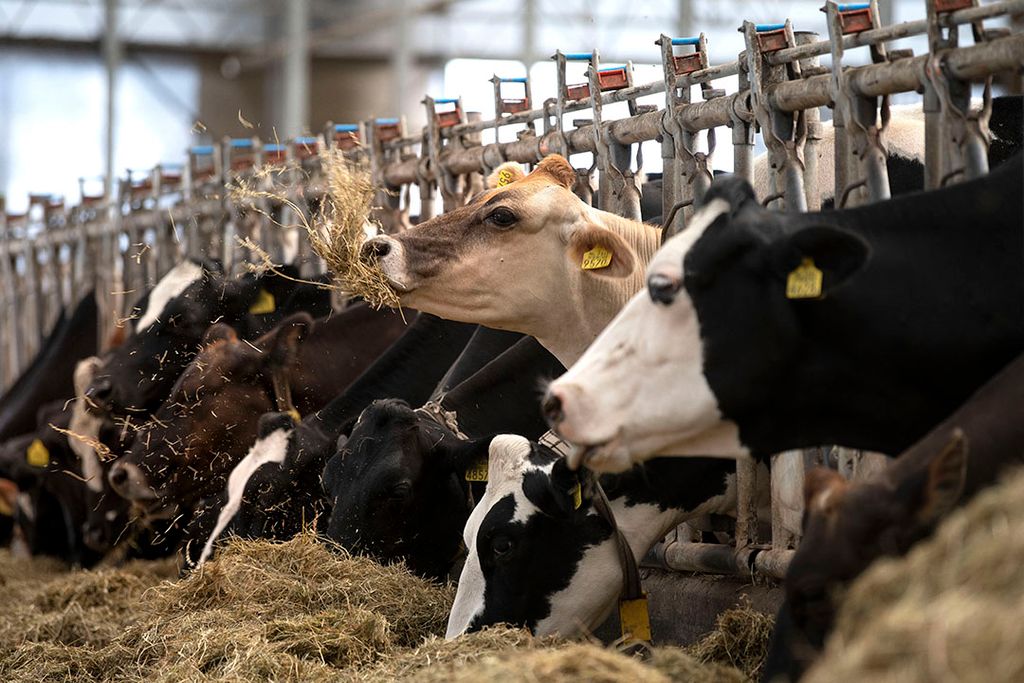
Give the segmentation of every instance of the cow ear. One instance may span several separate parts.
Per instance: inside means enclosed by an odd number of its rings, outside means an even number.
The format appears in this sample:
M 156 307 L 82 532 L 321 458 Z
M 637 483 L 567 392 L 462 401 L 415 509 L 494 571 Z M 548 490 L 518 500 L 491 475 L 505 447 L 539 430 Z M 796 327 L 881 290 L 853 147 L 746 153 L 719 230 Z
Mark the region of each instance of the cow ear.
M 825 225 L 809 227 L 776 240 L 772 243 L 769 254 L 771 267 L 785 283 L 798 268 L 812 266 L 821 272 L 820 296 L 824 296 L 845 282 L 865 266 L 870 256 L 870 248 L 867 242 L 860 237 L 845 230 Z
M 824 467 L 817 467 L 806 473 L 804 488 L 805 510 L 809 513 L 830 514 L 836 510 L 844 492 L 849 484 L 838 472 Z
M 487 189 L 493 189 L 503 187 L 526 177 L 521 165 L 515 162 L 506 162 L 497 167 L 486 179 L 486 185 Z
M 569 190 L 575 186 L 577 178 L 575 170 L 569 162 L 563 157 L 557 154 L 553 154 L 544 158 L 537 166 L 531 175 L 537 174 L 546 176 L 554 182 Z
M 558 458 L 553 464 L 550 474 L 546 476 L 543 472 L 529 473 L 524 477 L 523 488 L 525 496 L 545 514 L 551 517 L 569 517 L 582 507 L 583 489 L 578 473 L 570 469 L 564 458 Z
M 288 317 L 272 330 L 259 340 L 258 345 L 268 351 L 267 361 L 272 364 L 279 365 L 289 365 L 297 359 L 300 344 L 306 339 L 315 324 L 309 313 L 301 312 Z
M 207 328 L 202 340 L 202 346 L 206 347 L 216 342 L 225 341 L 231 343 L 238 342 L 238 337 L 236 331 L 230 326 L 225 323 L 218 322 Z
M 572 231 L 567 248 L 567 256 L 572 266 L 596 277 L 621 279 L 632 276 L 637 267 L 637 259 L 633 250 L 620 236 L 613 232 L 594 224 L 589 224 Z
M 274 432 L 281 429 L 290 430 L 296 426 L 296 421 L 291 413 L 283 412 L 269 412 L 263 414 L 260 418 L 258 424 L 258 438 L 264 439 Z
M 953 510 L 962 496 L 965 484 L 968 458 L 968 441 L 962 430 L 956 429 L 943 448 L 928 464 L 920 506 L 916 512 L 916 517 L 919 522 L 933 524 Z

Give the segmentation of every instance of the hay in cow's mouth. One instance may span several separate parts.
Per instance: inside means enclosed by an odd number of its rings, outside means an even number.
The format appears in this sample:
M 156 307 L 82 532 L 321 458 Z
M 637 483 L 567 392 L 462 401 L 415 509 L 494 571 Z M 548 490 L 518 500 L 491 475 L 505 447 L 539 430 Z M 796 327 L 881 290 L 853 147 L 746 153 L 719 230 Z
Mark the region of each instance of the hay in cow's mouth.
M 313 285 L 336 290 L 346 296 L 359 296 L 374 308 L 401 307 L 398 294 L 377 264 L 364 262 L 359 257 L 360 249 L 366 238 L 364 226 L 372 224 L 370 217 L 376 190 L 367 164 L 348 158 L 341 150 L 331 149 L 318 154 L 327 184 L 316 215 L 308 217 L 303 209 L 281 191 L 265 188 L 267 179 L 286 170 L 295 171 L 300 169 L 279 166 L 262 170 L 230 187 L 230 198 L 239 205 L 264 214 L 272 224 L 282 228 L 301 228 L 306 232 L 312 248 L 323 260 L 332 276 L 331 285 L 305 280 L 297 280 Z M 263 248 L 247 237 L 239 239 L 239 245 L 250 253 L 256 261 L 246 264 L 251 272 L 261 273 L 269 270 L 284 278 L 296 279 L 282 272 Z M 283 225 L 259 207 L 264 200 L 288 206 L 298 222 L 292 225 Z
M 421 681 L 530 680 L 667 681 L 683 676 L 686 680 L 736 682 L 744 680 L 738 670 L 704 665 L 675 648 L 658 648 L 647 664 L 593 644 L 568 643 L 536 638 L 523 630 L 496 626 L 449 641 L 442 638 L 455 589 L 418 579 L 401 566 L 384 567 L 368 559 L 329 550 L 311 534 L 303 534 L 285 543 L 233 540 L 211 562 L 182 580 L 168 581 L 177 568 L 169 563 L 133 563 L 122 569 L 65 573 L 50 562 L 19 564 L 0 552 L 0 580 L 11 597 L 0 617 L 0 680 L 164 681 L 255 680 L 308 681 Z M 45 582 L 36 567 L 45 569 Z

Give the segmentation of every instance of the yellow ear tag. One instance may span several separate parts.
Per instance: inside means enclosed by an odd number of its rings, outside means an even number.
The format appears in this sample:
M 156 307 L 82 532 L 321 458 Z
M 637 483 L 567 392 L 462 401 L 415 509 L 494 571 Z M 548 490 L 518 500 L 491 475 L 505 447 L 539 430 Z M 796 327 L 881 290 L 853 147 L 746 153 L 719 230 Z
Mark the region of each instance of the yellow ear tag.
M 611 263 L 613 255 L 611 251 L 601 246 L 597 246 L 584 253 L 581 266 L 583 270 L 602 269 L 608 267 Z
M 301 416 L 297 409 L 293 408 L 286 412 L 296 423 L 300 423 L 302 420 Z
M 515 175 L 510 169 L 501 169 L 497 176 L 496 187 L 503 187 L 512 183 L 515 179 Z
M 619 606 L 620 628 L 626 642 L 645 641 L 651 642 L 651 631 L 647 597 L 645 593 L 643 597 L 633 600 L 619 600 Z
M 570 492 L 572 496 L 573 502 L 573 509 L 576 510 L 580 509 L 582 502 L 582 495 L 581 486 L 579 482 L 577 482 Z
M 33 440 L 26 450 L 26 462 L 31 466 L 39 468 L 44 468 L 50 463 L 50 453 L 44 444 L 38 438 Z
M 466 471 L 465 476 L 465 480 L 471 482 L 488 482 L 488 460 L 484 458 L 472 464 Z
M 0 516 L 13 517 L 14 515 L 14 511 L 7 502 L 5 498 L 0 497 Z
M 786 297 L 790 299 L 807 299 L 820 298 L 822 294 L 823 273 L 815 265 L 812 258 L 804 258 L 799 266 L 789 273 L 786 286 Z
M 265 289 L 261 288 L 255 302 L 249 307 L 249 313 L 256 315 L 268 314 L 274 312 L 276 308 L 275 296 Z

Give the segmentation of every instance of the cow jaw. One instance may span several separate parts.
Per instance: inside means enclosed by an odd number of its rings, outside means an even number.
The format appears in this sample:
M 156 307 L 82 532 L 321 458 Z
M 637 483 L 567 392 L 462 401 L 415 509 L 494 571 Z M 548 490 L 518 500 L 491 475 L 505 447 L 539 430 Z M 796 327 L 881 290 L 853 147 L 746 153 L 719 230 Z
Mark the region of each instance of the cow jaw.
M 654 303 L 647 288 L 637 293 L 580 358 L 564 375 L 551 384 L 548 394 L 557 400 L 559 414 L 552 425 L 559 435 L 578 446 L 568 460 L 571 467 L 584 465 L 599 472 L 620 472 L 655 455 L 741 457 L 747 454 L 734 423 L 724 421 L 716 398 L 703 372 L 704 351 L 699 319 L 690 296 L 682 285 L 684 257 L 708 227 L 730 207 L 724 200 L 717 199 L 698 210 L 685 230 L 668 241 L 653 259 L 647 273 L 680 285 L 668 302 Z M 681 385 L 692 388 L 684 395 L 677 390 Z

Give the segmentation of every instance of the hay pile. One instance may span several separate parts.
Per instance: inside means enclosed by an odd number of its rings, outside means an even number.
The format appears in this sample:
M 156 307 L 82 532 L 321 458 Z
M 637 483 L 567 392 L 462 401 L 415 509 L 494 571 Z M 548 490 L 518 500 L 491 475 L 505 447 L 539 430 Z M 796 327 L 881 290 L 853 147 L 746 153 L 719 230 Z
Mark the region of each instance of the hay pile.
M 749 600 L 745 599 L 740 606 L 724 611 L 717 616 L 715 629 L 687 650 L 698 662 L 710 664 L 714 663 L 726 665 L 737 669 L 752 680 L 759 680 L 761 671 L 768 652 L 774 625 L 774 618 L 752 608 Z
M 52 563 L 19 564 L 0 554 L 0 568 L 10 600 L 0 622 L 0 681 L 74 680 L 79 681 L 237 681 L 260 680 L 368 682 L 410 680 L 430 682 L 491 680 L 652 681 L 686 680 L 702 683 L 738 683 L 747 679 L 735 668 L 706 664 L 677 648 L 657 648 L 647 663 L 593 644 L 570 643 L 534 638 L 527 631 L 497 627 L 448 642 L 442 638 L 454 590 L 419 580 L 402 567 L 383 567 L 370 560 L 329 550 L 308 533 L 285 543 L 233 540 L 216 559 L 183 580 L 170 580 L 176 568 L 168 562 L 131 564 L 123 569 L 65 573 Z
M 836 631 L 827 644 L 825 653 L 805 680 L 816 682 L 842 680 L 898 681 L 902 682 L 948 680 L 977 681 L 1024 681 L 1024 481 L 1024 472 L 1019 472 L 1000 485 L 984 493 L 948 519 L 929 542 L 920 544 L 904 558 L 879 561 L 852 586 L 839 612 Z

